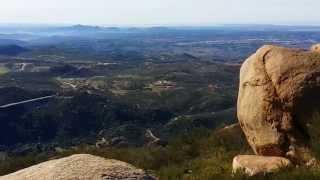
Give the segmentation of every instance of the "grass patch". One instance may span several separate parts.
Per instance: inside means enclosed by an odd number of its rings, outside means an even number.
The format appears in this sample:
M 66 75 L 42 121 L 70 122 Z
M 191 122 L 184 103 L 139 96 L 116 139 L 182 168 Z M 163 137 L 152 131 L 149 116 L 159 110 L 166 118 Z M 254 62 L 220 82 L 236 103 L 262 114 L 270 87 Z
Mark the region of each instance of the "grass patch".
M 7 67 L 0 66 L 0 75 L 1 75 L 5 74 L 9 72 L 9 69 L 5 68 Z
M 111 159 L 116 159 L 130 163 L 140 168 L 150 171 L 160 177 L 160 179 L 179 179 L 201 177 L 211 177 L 221 175 L 221 174 L 230 175 L 232 158 L 240 152 L 244 152 L 248 150 L 248 147 L 244 144 L 233 144 L 233 139 L 229 141 L 218 139 L 214 133 L 205 129 L 198 129 L 187 135 L 182 135 L 171 140 L 167 147 L 158 147 L 124 148 L 114 148 L 96 149 L 95 147 L 86 145 L 79 146 L 76 150 L 68 150 L 63 153 L 55 154 L 40 154 L 38 155 L 32 154 L 28 156 L 20 157 L 13 157 L 6 161 L 0 164 L 0 175 L 8 174 L 22 168 L 28 167 L 48 159 L 65 157 L 73 154 L 86 153 L 95 155 Z
M 47 155 L 43 154 L 37 155 L 33 154 L 25 157 L 15 157 L 0 164 L 0 174 L 3 175 L 38 163 L 50 159 L 60 158 L 74 154 L 82 153 L 86 153 L 103 157 L 110 159 L 115 159 L 127 162 L 158 176 L 162 180 L 209 180 L 222 179 L 249 180 L 253 179 L 280 180 L 289 180 L 320 179 L 320 169 L 295 169 L 267 175 L 262 177 L 247 177 L 240 174 L 232 176 L 232 160 L 235 155 L 242 154 L 250 154 L 252 153 L 245 140 L 241 135 L 236 136 L 225 133 L 217 133 L 202 129 L 198 129 L 187 135 L 180 136 L 172 139 L 167 147 L 155 147 L 149 148 L 145 147 L 137 148 L 113 148 L 97 149 L 92 146 L 84 145 L 80 146 L 75 150 L 68 150 L 63 153 Z

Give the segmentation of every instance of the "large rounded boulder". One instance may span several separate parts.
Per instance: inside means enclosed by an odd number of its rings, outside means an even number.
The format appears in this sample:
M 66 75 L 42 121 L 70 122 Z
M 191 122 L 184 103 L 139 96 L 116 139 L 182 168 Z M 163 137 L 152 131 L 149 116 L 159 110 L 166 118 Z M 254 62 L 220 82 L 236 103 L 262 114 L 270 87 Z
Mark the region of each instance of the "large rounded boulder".
M 237 111 L 239 121 L 249 143 L 257 155 L 286 157 L 296 163 L 305 163 L 312 159 L 310 151 L 310 143 L 312 136 L 310 133 L 310 129 L 318 118 L 320 122 L 320 87 L 320 45 L 313 46 L 310 50 L 292 49 L 268 45 L 261 48 L 244 62 L 241 68 L 240 75 L 240 82 Z

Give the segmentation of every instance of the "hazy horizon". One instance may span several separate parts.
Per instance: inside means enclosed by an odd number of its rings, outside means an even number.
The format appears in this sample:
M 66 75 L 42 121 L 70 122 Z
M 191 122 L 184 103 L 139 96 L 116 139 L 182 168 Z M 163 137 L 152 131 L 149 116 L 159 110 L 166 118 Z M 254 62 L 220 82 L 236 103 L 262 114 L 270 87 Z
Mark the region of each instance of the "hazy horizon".
M 107 0 L 93 0 L 89 1 L 79 0 L 70 0 L 66 1 L 60 0 L 51 1 L 45 0 L 30 0 L 26 3 L 21 3 L 21 0 L 3 0 L 0 13 L 0 24 L 45 24 L 49 25 L 70 24 L 103 25 L 126 26 L 141 26 L 156 25 L 179 26 L 210 26 L 226 24 L 261 24 L 284 25 L 320 25 L 320 14 L 317 12 L 320 2 L 309 0 L 300 1 L 296 0 L 271 0 L 263 2 L 252 0 L 227 0 L 223 1 L 213 0 L 200 0 L 196 2 L 189 0 L 138 0 L 134 1 L 122 0 L 115 1 Z
M 36 23 L 30 23 L 26 22 L 22 23 L 17 22 L 9 23 L 1 23 L 0 21 L 0 26 L 3 27 L 29 27 L 31 28 L 36 27 L 34 28 L 40 27 L 38 28 L 45 27 L 67 27 L 81 25 L 86 26 L 107 27 L 105 28 L 110 27 L 129 28 L 133 27 L 131 28 L 137 27 L 135 28 L 162 27 L 166 27 L 171 28 L 169 27 L 185 28 L 183 27 L 190 28 L 205 28 L 226 27 L 237 27 L 264 26 L 268 26 L 273 27 L 271 26 L 279 27 L 283 26 L 284 27 L 316 27 L 316 28 L 320 27 L 320 24 L 303 24 L 299 23 L 287 24 L 283 23 L 283 24 L 278 23 L 280 24 L 273 23 L 275 24 L 267 23 L 263 24 L 255 23 L 250 24 L 246 23 L 228 24 L 187 24 L 137 24 L 92 24 L 76 23 L 78 22 L 72 23 L 40 23 L 42 22 Z

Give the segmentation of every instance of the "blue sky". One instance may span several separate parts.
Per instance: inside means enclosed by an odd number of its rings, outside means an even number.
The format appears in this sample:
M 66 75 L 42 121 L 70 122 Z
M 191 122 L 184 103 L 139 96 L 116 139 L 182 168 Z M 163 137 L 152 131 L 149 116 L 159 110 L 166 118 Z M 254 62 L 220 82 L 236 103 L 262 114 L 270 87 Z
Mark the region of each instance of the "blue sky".
M 57 24 L 77 24 L 116 25 L 204 25 L 227 24 L 287 24 L 304 25 L 309 24 L 316 25 L 320 25 L 320 0 L 218 0 L 1 0 L 0 15 L 0 23 L 34 23 Z

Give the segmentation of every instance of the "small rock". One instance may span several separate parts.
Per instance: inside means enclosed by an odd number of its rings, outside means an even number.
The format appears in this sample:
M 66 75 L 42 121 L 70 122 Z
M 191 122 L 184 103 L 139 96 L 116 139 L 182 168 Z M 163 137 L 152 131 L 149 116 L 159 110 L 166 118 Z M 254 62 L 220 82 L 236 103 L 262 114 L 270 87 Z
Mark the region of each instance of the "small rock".
M 320 52 L 320 44 L 316 44 L 311 47 L 311 51 L 316 52 Z
M 288 159 L 281 157 L 274 157 L 270 156 L 270 157 L 265 156 L 249 155 L 237 155 L 233 160 L 233 173 L 237 173 L 242 172 L 250 176 L 253 176 L 261 174 L 265 174 L 274 172 L 291 167 L 292 167 L 292 163 Z

